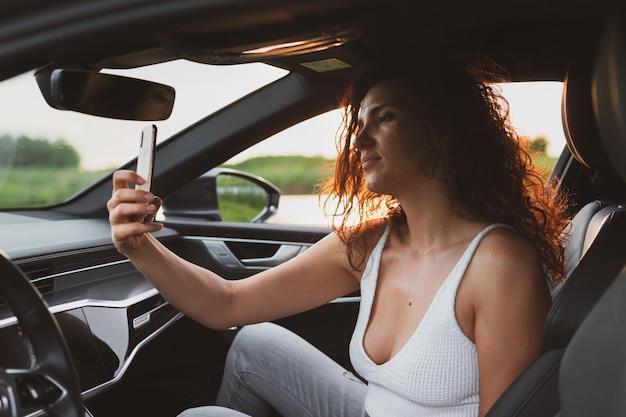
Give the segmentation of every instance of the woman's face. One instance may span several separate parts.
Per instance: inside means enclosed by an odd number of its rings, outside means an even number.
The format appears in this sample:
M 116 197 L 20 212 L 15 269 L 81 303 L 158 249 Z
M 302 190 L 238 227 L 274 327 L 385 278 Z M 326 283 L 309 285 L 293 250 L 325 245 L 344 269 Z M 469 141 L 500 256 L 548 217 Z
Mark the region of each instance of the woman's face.
M 359 150 L 362 168 L 366 176 L 366 187 L 373 192 L 392 195 L 398 198 L 404 191 L 426 179 L 432 180 L 432 164 L 427 164 L 427 159 L 432 149 L 425 128 L 420 119 L 420 103 L 413 95 L 408 81 L 400 79 L 388 79 L 380 82 L 372 87 L 362 100 L 358 120 L 358 133 L 353 144 Z

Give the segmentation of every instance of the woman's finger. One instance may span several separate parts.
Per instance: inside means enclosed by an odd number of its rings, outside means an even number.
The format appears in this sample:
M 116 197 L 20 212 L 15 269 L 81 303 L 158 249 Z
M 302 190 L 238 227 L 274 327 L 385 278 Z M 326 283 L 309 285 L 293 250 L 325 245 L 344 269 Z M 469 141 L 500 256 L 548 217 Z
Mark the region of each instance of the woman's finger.
M 109 220 L 112 225 L 116 225 L 124 223 L 141 221 L 145 216 L 154 215 L 158 209 L 155 205 L 147 202 L 139 203 L 132 203 L 122 202 L 124 203 L 116 204 L 109 212 Z
M 145 179 L 144 179 L 134 171 L 130 170 L 118 170 L 113 173 L 113 192 L 120 189 L 126 188 L 130 188 L 130 184 L 135 184 L 140 185 L 145 183 Z
M 142 235 L 148 233 L 159 231 L 163 228 L 163 224 L 155 222 L 149 223 L 131 222 L 133 223 L 124 223 L 114 226 L 111 233 L 114 242 L 123 242 L 132 237 Z
M 110 212 L 116 207 L 121 204 L 128 203 L 149 203 L 153 201 L 156 197 L 151 193 L 146 191 L 142 191 L 129 188 L 122 188 L 114 191 L 112 197 L 107 203 L 107 208 Z

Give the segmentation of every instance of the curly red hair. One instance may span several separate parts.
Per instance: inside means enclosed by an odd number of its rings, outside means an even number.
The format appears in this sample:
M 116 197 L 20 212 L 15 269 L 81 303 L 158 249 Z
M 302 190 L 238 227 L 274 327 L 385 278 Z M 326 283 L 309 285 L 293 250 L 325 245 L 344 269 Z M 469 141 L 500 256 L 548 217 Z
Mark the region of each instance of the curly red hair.
M 325 209 L 332 212 L 338 223 L 333 222 L 333 228 L 347 245 L 350 264 L 355 269 L 362 267 L 367 252 L 365 233 L 390 222 L 406 222 L 400 203 L 393 196 L 374 193 L 365 188 L 365 177 L 360 164 L 359 151 L 351 144 L 358 132 L 358 116 L 361 101 L 372 86 L 390 78 L 407 80 L 421 104 L 420 118 L 425 121 L 430 134 L 436 168 L 432 173 L 448 187 L 449 196 L 459 212 L 474 219 L 507 224 L 512 227 L 535 246 L 546 272 L 555 282 L 559 282 L 563 274 L 564 251 L 563 246 L 564 231 L 568 221 L 566 199 L 544 180 L 545 176 L 533 165 L 527 142 L 518 136 L 508 119 L 508 103 L 493 82 L 504 80 L 492 66 L 461 66 L 446 60 L 438 59 L 419 69 L 383 68 L 363 74 L 351 83 L 343 95 L 343 128 L 337 142 L 339 154 L 335 163 L 334 177 L 322 187 L 320 195 L 326 196 Z M 385 222 L 369 222 L 375 218 L 383 218 Z

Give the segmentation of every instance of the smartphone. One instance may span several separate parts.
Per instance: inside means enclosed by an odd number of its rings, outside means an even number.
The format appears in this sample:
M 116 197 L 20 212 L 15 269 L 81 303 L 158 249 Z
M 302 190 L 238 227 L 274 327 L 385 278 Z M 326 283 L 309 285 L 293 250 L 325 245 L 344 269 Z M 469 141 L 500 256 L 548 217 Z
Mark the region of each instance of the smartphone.
M 157 128 L 155 125 L 146 126 L 142 131 L 140 145 L 138 155 L 136 172 L 147 181 L 141 185 L 136 185 L 136 189 L 147 191 L 151 191 L 151 186 L 154 162 L 154 156 L 157 133 Z
M 157 134 L 157 129 L 155 125 L 151 125 L 146 127 L 142 130 L 137 162 L 137 168 L 136 172 L 147 181 L 141 185 L 136 185 L 136 189 L 147 191 L 151 191 L 151 185 L 153 173 L 156 140 Z M 156 213 L 151 215 L 146 215 L 142 220 L 143 223 L 149 223 L 155 220 Z

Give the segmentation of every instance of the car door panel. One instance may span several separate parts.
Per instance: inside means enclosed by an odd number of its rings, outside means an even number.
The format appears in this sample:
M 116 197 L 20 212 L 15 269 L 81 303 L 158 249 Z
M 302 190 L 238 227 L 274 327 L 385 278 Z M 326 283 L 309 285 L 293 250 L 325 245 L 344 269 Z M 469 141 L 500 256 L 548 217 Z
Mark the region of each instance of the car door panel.
M 331 231 L 327 228 L 321 227 L 211 222 L 196 221 L 195 225 L 185 222 L 166 222 L 168 227 L 176 229 L 184 236 L 167 243 L 170 248 L 181 256 L 192 262 L 212 270 L 227 279 L 241 279 L 280 264 L 300 254 Z M 359 293 L 347 295 L 315 309 L 275 321 L 303 337 L 345 367 L 350 368 L 347 345 L 355 323 L 360 300 Z

